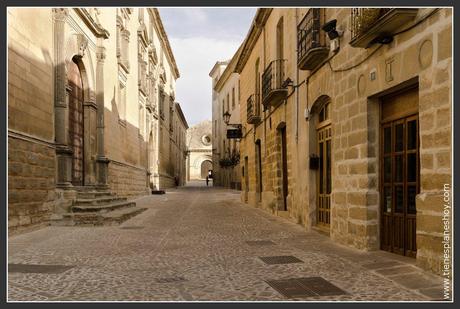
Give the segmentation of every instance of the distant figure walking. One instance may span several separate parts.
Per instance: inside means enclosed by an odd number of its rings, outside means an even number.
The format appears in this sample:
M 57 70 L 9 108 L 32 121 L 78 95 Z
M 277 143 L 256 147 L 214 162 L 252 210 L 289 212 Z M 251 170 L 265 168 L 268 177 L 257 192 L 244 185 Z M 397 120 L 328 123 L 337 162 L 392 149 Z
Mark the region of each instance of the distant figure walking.
M 206 176 L 206 186 L 208 186 L 209 182 L 209 176 Z

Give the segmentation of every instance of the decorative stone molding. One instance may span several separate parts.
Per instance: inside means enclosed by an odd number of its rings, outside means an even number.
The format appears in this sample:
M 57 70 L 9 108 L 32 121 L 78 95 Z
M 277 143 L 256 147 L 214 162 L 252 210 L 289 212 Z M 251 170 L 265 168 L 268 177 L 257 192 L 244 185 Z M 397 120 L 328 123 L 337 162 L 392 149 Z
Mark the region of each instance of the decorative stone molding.
M 65 20 L 69 14 L 69 12 L 68 8 L 54 8 L 52 9 L 53 13 L 53 19 L 56 21 L 61 21 L 61 22 L 65 21 Z
M 126 29 L 126 25 L 128 18 L 126 14 L 122 14 L 122 16 L 116 16 L 117 34 L 117 45 L 116 43 L 117 48 L 116 53 L 118 60 L 119 65 L 123 67 L 128 74 L 130 69 L 129 60 L 129 42 L 130 32 Z M 124 12 L 122 8 L 122 13 Z
M 154 63 L 152 64 L 157 64 L 158 60 L 158 58 L 155 46 L 154 47 L 153 43 L 149 43 L 151 44 L 148 46 L 148 50 L 149 60 Z
M 98 46 L 96 50 L 96 56 L 97 62 L 103 64 L 105 61 L 106 56 L 105 47 L 101 46 Z
M 108 31 L 102 27 L 102 26 L 99 21 L 98 16 L 100 13 L 98 9 L 96 8 L 74 8 L 77 13 L 92 32 L 96 37 L 101 37 L 105 39 L 107 39 L 110 35 Z
M 426 40 L 424 41 L 423 41 L 419 48 L 419 63 L 422 69 L 424 69 L 430 66 L 432 62 L 433 54 L 433 44 L 431 40 Z
M 79 34 L 75 34 L 76 38 L 77 45 L 78 47 L 77 56 L 81 58 L 85 55 L 85 51 L 86 51 L 88 45 L 88 41 L 84 34 L 78 33 Z
M 162 62 L 158 68 L 158 72 L 160 80 L 165 84 L 167 83 L 166 72 L 163 64 Z

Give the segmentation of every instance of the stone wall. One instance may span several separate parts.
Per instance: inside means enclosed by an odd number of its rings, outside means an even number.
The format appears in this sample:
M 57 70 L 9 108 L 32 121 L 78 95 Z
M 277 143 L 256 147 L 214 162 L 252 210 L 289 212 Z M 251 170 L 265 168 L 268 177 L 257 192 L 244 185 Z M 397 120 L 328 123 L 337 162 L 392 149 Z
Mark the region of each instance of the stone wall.
M 46 223 L 54 210 L 55 188 L 55 152 L 54 148 L 42 143 L 21 138 L 9 136 L 8 143 L 8 228 L 11 233 L 21 228 L 26 228 Z
M 212 162 L 212 124 L 210 120 L 205 120 L 191 127 L 187 131 L 187 144 L 189 152 L 188 157 L 188 165 L 187 167 L 189 180 L 197 179 L 201 179 L 201 162 L 208 160 Z
M 116 161 L 111 161 L 109 165 L 109 182 L 110 190 L 116 192 L 119 196 L 126 197 L 133 197 L 148 194 L 149 192 L 147 185 L 147 174 L 146 170 L 138 167 L 132 166 Z
M 142 195 L 148 193 L 147 171 L 158 175 L 158 139 L 155 133 L 151 147 L 147 150 L 147 139 L 151 131 L 158 132 L 157 121 L 160 82 L 169 100 L 174 104 L 175 82 L 179 75 L 157 8 L 97 8 L 8 8 L 8 111 L 10 182 L 10 227 L 25 226 L 46 221 L 50 214 L 67 212 L 76 192 L 72 188 L 72 167 L 73 151 L 70 140 L 72 120 L 69 116 L 68 97 L 71 93 L 66 76 L 70 63 L 77 63 L 83 86 L 83 121 L 84 132 L 82 137 L 85 186 L 109 184 L 111 189 L 122 196 Z M 173 137 L 170 131 L 169 104 L 165 108 L 167 142 Z M 178 165 L 178 151 L 170 157 L 170 151 L 162 153 L 169 159 L 167 166 Z M 47 165 L 49 156 L 53 157 L 53 169 Z M 181 148 L 184 144 L 184 129 L 181 127 Z M 141 65 L 148 62 L 148 71 Z M 109 171 L 104 168 L 110 160 Z M 147 79 L 152 82 L 146 88 Z M 184 170 L 183 159 L 180 168 Z M 23 146 L 27 143 L 34 146 Z
M 417 264 L 437 273 L 441 271 L 443 252 L 443 185 L 451 185 L 452 74 L 451 35 L 451 9 L 440 9 L 431 14 L 432 9 L 419 9 L 415 19 L 416 25 L 410 28 L 410 23 L 401 27 L 401 33 L 395 36 L 392 43 L 385 45 L 376 44 L 367 49 L 351 47 L 350 8 L 325 8 L 325 21 L 337 19 L 337 29 L 345 30 L 340 40 L 340 50 L 335 54 L 329 52 L 330 61 L 311 71 L 300 70 L 297 75 L 296 28 L 291 26 L 299 23 L 309 8 L 293 9 L 273 9 L 240 73 L 241 95 L 241 105 L 240 114 L 244 129 L 244 137 L 241 143 L 241 164 L 248 157 L 248 167 L 249 193 L 245 192 L 245 177 L 243 177 L 243 201 L 247 196 L 249 204 L 276 212 L 280 209 L 282 194 L 282 178 L 279 127 L 286 125 L 288 157 L 288 217 L 309 229 L 316 225 L 316 183 L 317 171 L 308 169 L 309 155 L 316 152 L 316 129 L 319 108 L 327 100 L 331 105 L 332 150 L 332 181 L 330 237 L 338 243 L 364 250 L 380 250 L 381 211 L 379 187 L 380 177 L 379 165 L 380 111 L 381 97 L 413 85 L 418 86 L 420 151 L 420 193 L 416 197 L 417 219 Z M 284 56 L 287 60 L 285 78 L 289 77 L 298 87 L 286 101 L 276 108 L 272 108 L 262 113 L 262 122 L 254 126 L 246 123 L 246 100 L 254 91 L 255 78 L 261 78 L 263 71 L 276 56 L 276 26 L 282 17 L 284 24 Z M 255 143 L 258 139 L 262 143 L 262 178 L 263 184 L 262 201 L 259 201 Z M 256 77 L 254 73 L 256 58 L 261 60 L 260 75 Z M 307 120 L 303 115 L 306 109 L 311 112 Z
M 45 224 L 54 209 L 53 205 L 55 178 L 55 150 L 52 144 L 54 137 L 53 93 L 52 30 L 49 26 L 51 21 L 51 9 L 38 8 L 33 11 L 9 7 L 7 11 L 8 17 L 8 167 L 8 232 L 15 232 L 26 228 Z M 35 39 L 40 36 L 40 40 Z

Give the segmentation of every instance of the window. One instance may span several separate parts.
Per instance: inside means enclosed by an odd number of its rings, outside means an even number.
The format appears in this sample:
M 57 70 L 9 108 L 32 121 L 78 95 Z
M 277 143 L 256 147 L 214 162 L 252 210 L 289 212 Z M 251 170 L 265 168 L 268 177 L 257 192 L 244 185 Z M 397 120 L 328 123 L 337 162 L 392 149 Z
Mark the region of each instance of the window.
M 284 26 L 283 17 L 281 17 L 277 25 L 276 33 L 277 51 L 277 59 L 283 59 L 284 57 Z
M 240 96 L 241 93 L 240 90 L 240 81 L 238 78 L 238 105 L 240 105 L 241 94 Z
M 235 107 L 235 89 L 233 86 L 232 91 L 232 111 Z
M 139 104 L 139 134 L 142 136 L 144 136 L 144 125 L 145 115 L 144 108 L 142 104 Z
M 118 9 L 118 14 L 116 18 L 117 32 L 116 30 L 117 38 L 117 56 L 119 65 L 123 67 L 128 73 L 129 69 L 129 41 L 130 33 L 127 29 L 127 25 L 129 21 L 130 10 L 125 8 Z
M 255 93 L 257 96 L 260 92 L 260 85 L 259 70 L 259 66 L 260 60 L 258 57 L 255 63 Z
M 328 120 L 330 117 L 330 103 L 326 103 L 322 108 L 319 113 L 319 122 L 322 122 Z
M 163 89 L 161 88 L 160 87 L 159 96 L 159 113 L 161 118 L 164 119 L 164 108 L 165 94 Z
M 126 118 L 126 86 L 124 83 L 120 82 L 119 84 L 118 95 L 118 111 L 119 119 L 125 120 Z

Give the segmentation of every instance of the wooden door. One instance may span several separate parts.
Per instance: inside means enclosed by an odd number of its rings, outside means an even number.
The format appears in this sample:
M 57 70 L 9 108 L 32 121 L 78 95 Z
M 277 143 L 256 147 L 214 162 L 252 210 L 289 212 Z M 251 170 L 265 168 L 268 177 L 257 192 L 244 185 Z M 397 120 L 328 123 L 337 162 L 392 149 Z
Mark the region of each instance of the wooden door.
M 69 144 L 73 151 L 72 168 L 72 184 L 76 186 L 80 186 L 84 184 L 84 128 L 83 99 L 84 101 L 83 92 L 83 86 L 80 69 L 76 63 L 72 61 L 69 63 L 68 72 L 69 100 Z
M 248 158 L 246 155 L 244 162 L 243 172 L 243 176 L 245 181 L 244 186 L 245 190 L 244 191 L 244 201 L 246 202 L 248 201 L 249 183 L 249 179 L 248 162 Z
M 286 127 L 284 127 L 280 129 L 281 141 L 281 148 L 282 170 L 282 187 L 283 201 L 284 209 L 286 212 L 287 208 L 287 204 L 288 186 L 288 177 L 287 156 L 287 148 L 286 131 Z
M 317 145 L 319 161 L 319 167 L 317 175 L 317 226 L 329 230 L 330 224 L 331 187 L 332 186 L 331 171 L 332 135 L 332 130 L 330 116 L 330 104 L 328 101 L 321 109 L 318 114 L 318 123 L 316 127 L 317 133 Z
M 329 228 L 330 224 L 330 215 L 331 193 L 331 142 L 332 136 L 331 124 L 318 128 L 317 132 L 317 136 L 319 155 L 319 167 L 317 183 L 317 225 Z
M 263 184 L 262 171 L 262 157 L 261 153 L 262 149 L 261 148 L 261 144 L 260 140 L 256 142 L 256 157 L 257 163 L 256 161 L 257 171 L 257 189 L 258 197 L 259 201 L 262 201 Z
M 414 111 L 414 102 L 418 102 L 418 91 L 415 89 L 385 100 L 382 104 L 381 140 L 380 144 L 381 154 L 380 164 L 381 178 L 380 185 L 381 207 L 381 249 L 410 257 L 416 257 L 416 207 L 415 198 L 419 191 L 419 132 L 418 115 Z

